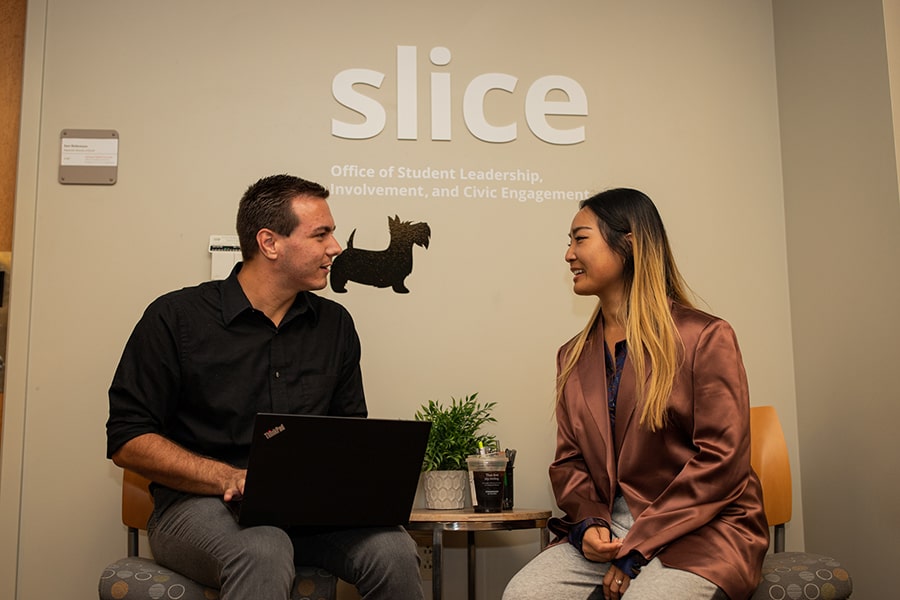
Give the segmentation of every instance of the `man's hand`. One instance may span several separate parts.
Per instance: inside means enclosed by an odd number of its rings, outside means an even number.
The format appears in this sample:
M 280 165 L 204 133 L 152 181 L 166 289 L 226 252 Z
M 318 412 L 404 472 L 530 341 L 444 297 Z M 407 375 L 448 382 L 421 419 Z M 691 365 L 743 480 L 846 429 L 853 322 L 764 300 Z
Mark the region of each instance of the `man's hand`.
M 617 554 L 623 543 L 621 539 L 611 540 L 611 534 L 608 528 L 600 525 L 596 525 L 589 528 L 585 533 L 582 542 L 582 550 L 585 557 L 589 560 L 596 562 L 610 562 Z
M 228 502 L 234 500 L 239 500 L 242 498 L 244 490 L 246 475 L 246 470 L 236 470 L 235 474 L 230 482 L 226 483 L 226 488 L 223 495 L 224 502 Z

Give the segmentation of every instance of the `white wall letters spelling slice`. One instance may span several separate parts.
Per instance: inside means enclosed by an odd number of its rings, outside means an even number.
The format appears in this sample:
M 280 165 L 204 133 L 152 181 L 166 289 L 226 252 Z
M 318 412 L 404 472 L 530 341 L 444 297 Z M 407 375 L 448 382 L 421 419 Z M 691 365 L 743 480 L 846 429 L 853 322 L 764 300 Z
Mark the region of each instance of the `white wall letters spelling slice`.
M 548 75 L 535 79 L 524 96 L 524 118 L 531 132 L 544 142 L 559 145 L 577 144 L 585 140 L 585 125 L 563 129 L 555 128 L 547 119 L 547 115 L 588 116 L 588 102 L 586 93 L 580 84 L 572 78 L 560 75 Z M 386 73 L 367 68 L 352 68 L 339 72 L 332 80 L 332 95 L 341 105 L 362 115 L 365 119 L 360 123 L 349 123 L 336 118 L 332 118 L 332 136 L 349 139 L 369 139 L 383 132 L 386 122 L 386 111 L 381 103 L 357 90 L 357 85 L 381 89 Z M 490 123 L 484 113 L 485 97 L 494 90 L 514 94 L 518 83 L 517 76 L 504 73 L 486 73 L 477 76 L 468 83 L 463 96 L 463 115 L 466 126 L 473 136 L 485 142 L 502 143 L 517 140 L 518 121 L 501 124 Z M 417 46 L 397 46 L 397 139 L 418 140 Z M 431 140 L 451 140 L 451 74 L 446 72 L 431 72 Z M 435 46 L 430 53 L 430 62 L 437 67 L 444 67 L 451 61 L 450 49 Z M 566 95 L 567 101 L 548 101 L 548 93 L 557 89 Z

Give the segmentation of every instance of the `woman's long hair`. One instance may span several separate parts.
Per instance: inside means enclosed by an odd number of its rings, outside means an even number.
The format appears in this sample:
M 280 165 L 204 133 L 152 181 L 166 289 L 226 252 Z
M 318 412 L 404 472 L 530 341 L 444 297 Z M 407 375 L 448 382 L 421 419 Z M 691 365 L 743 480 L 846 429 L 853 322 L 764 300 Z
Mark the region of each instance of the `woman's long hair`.
M 689 307 L 693 305 L 686 293 L 687 288 L 676 266 L 662 221 L 655 206 L 648 196 L 634 189 L 618 188 L 599 193 L 581 202 L 579 208 L 588 208 L 596 215 L 599 229 L 609 247 L 624 260 L 625 310 L 623 315 L 627 347 L 635 371 L 636 393 L 639 402 L 643 400 L 640 423 L 655 432 L 665 426 L 667 405 L 684 347 L 671 316 L 670 299 Z M 561 400 L 565 384 L 597 324 L 602 308 L 599 302 L 586 326 L 577 337 L 568 352 L 557 382 L 557 401 Z M 645 361 L 649 359 L 649 377 Z M 630 232 L 631 240 L 626 237 Z

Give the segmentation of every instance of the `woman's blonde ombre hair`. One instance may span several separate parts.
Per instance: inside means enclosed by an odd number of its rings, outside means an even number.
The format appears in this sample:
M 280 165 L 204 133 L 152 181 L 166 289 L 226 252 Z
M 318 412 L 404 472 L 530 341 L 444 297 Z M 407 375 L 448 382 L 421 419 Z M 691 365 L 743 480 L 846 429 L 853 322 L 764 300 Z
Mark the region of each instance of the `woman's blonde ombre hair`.
M 589 209 L 597 218 L 599 229 L 609 247 L 624 260 L 625 300 L 624 323 L 628 352 L 635 371 L 636 395 L 639 403 L 643 401 L 640 423 L 654 432 L 665 426 L 667 404 L 684 347 L 671 316 L 670 300 L 688 306 L 693 306 L 686 293 L 687 288 L 676 266 L 662 221 L 655 206 L 648 196 L 634 189 L 618 188 L 599 193 L 581 202 L 579 207 Z M 575 339 L 565 358 L 564 364 L 557 381 L 557 401 L 561 400 L 565 384 L 578 361 L 600 317 L 602 307 L 599 302 L 586 326 Z

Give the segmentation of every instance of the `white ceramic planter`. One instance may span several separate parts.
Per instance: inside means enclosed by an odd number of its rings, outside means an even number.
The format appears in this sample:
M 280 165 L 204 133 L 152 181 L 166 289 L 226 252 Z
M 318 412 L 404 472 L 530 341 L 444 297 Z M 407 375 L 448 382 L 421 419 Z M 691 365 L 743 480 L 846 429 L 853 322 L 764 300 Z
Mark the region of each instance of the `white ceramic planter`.
M 425 498 L 425 508 L 430 509 L 460 509 L 465 507 L 466 495 L 468 487 L 468 472 L 464 470 L 456 470 L 454 471 L 428 471 L 423 474 L 423 486 Z

